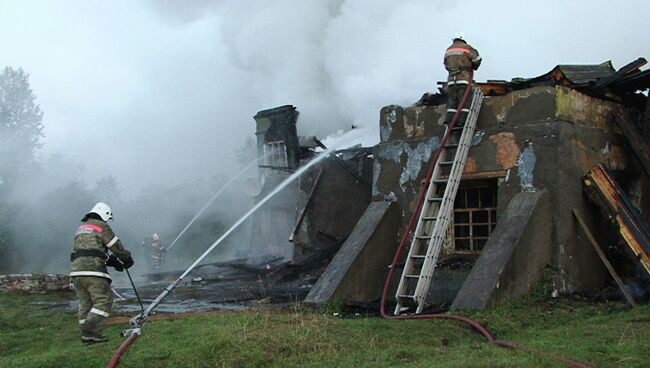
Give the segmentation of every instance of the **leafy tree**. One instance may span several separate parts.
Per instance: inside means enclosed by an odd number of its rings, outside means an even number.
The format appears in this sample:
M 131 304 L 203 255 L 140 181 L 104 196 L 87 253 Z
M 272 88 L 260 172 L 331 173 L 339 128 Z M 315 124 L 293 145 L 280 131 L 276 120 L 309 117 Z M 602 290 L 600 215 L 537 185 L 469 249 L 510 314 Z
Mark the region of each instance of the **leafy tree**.
M 41 146 L 41 138 L 43 137 L 42 112 L 35 102 L 36 98 L 31 89 L 28 81 L 29 75 L 19 68 L 5 67 L 0 74 L 0 261 L 0 271 L 10 269 L 18 259 L 18 252 L 15 246 L 15 234 L 11 223 L 19 212 L 19 208 L 14 204 L 8 203 L 7 193 L 12 187 L 18 176 L 24 170 L 35 165 L 35 153 Z
M 36 151 L 42 146 L 43 128 L 42 121 L 43 113 L 40 108 L 35 102 L 36 97 L 30 87 L 28 79 L 29 75 L 20 68 L 16 69 L 7 66 L 0 74 L 0 188 L 5 193 L 19 173 L 35 161 Z

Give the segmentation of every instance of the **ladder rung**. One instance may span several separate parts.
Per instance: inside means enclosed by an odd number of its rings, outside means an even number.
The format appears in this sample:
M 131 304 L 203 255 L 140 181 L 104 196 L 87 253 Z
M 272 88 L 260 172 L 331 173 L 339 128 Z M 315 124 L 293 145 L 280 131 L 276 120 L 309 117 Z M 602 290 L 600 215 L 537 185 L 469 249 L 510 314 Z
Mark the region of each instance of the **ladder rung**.
M 420 235 L 415 237 L 418 239 L 423 239 L 421 240 L 427 239 L 431 239 L 431 235 Z
M 414 259 L 423 259 L 427 256 L 423 255 L 411 255 L 410 257 Z
M 464 128 L 464 126 L 455 126 L 452 128 L 452 132 L 453 131 L 463 130 Z
M 445 184 L 449 181 L 446 179 L 439 179 L 441 178 L 432 180 L 434 183 L 441 184 Z
M 436 217 L 426 216 L 421 218 L 423 219 L 421 220 L 428 221 L 434 221 L 438 218 Z
M 441 198 L 427 198 L 428 201 L 435 202 L 442 202 L 443 198 L 439 197 Z
M 450 165 L 454 163 L 454 161 L 439 161 L 438 164 L 443 165 Z
M 407 278 L 420 278 L 420 275 L 408 274 L 407 275 L 403 275 Z
M 413 299 L 414 297 L 414 295 L 406 294 L 401 294 L 397 296 L 400 298 L 404 298 Z
M 448 148 L 455 148 L 459 146 L 459 143 L 449 143 L 451 144 L 447 144 L 443 147 Z

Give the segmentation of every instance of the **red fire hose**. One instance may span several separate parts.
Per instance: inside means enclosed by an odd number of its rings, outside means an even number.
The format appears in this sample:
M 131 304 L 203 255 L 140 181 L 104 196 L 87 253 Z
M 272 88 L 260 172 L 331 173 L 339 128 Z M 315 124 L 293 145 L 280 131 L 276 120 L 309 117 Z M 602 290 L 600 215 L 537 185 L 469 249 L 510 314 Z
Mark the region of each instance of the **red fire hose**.
M 491 343 L 498 346 L 530 352 L 564 363 L 575 368 L 593 368 L 589 365 L 551 354 L 532 348 L 516 344 L 512 342 L 499 340 L 495 340 L 493 336 L 487 329 L 477 322 L 465 317 L 448 314 L 427 314 L 395 316 L 386 313 L 386 305 L 391 282 L 394 275 L 394 271 L 408 243 L 408 238 L 416 223 L 417 219 L 422 207 L 424 198 L 426 194 L 426 186 L 428 186 L 433 172 L 434 165 L 431 165 L 427 177 L 416 211 L 413 213 L 408 226 L 403 236 L 390 268 L 389 274 L 386 280 L 381 302 L 380 311 L 383 318 L 400 320 L 411 319 L 450 319 L 460 321 L 468 324 L 479 332 Z M 435 164 L 439 157 L 443 148 L 448 140 L 450 136 L 452 129 L 456 124 L 461 114 L 461 110 L 465 105 L 471 92 L 472 86 L 472 82 L 466 90 L 460 103 L 457 111 L 432 161 Z M 122 344 L 115 352 L 108 364 L 106 368 L 112 368 L 117 367 L 122 356 L 140 335 L 141 331 L 138 327 Z
M 140 335 L 140 330 L 130 335 L 115 352 L 112 357 L 107 366 L 107 368 L 112 368 L 117 367 L 123 354 L 126 352 L 131 345 Z
M 475 329 L 485 337 L 489 343 L 499 346 L 514 349 L 531 352 L 563 363 L 575 368 L 591 368 L 591 366 L 586 364 L 521 345 L 512 342 L 499 340 L 495 340 L 493 336 L 487 329 L 477 322 L 468 318 L 456 315 L 444 314 L 390 315 L 386 311 L 386 306 L 391 283 L 398 263 L 401 259 L 403 253 L 406 248 L 411 233 L 416 224 L 424 202 L 428 186 L 430 183 L 434 167 L 446 143 L 450 137 L 453 128 L 457 123 L 461 115 L 461 110 L 466 104 L 473 86 L 473 81 L 471 81 L 466 90 L 451 123 L 440 145 L 433 158 L 432 163 L 427 174 L 424 186 L 422 189 L 417 208 L 413 213 L 392 262 L 382 295 L 380 310 L 381 316 L 386 319 L 404 320 L 409 319 L 450 319 L 460 321 L 468 324 Z M 469 80 L 473 79 L 472 75 Z

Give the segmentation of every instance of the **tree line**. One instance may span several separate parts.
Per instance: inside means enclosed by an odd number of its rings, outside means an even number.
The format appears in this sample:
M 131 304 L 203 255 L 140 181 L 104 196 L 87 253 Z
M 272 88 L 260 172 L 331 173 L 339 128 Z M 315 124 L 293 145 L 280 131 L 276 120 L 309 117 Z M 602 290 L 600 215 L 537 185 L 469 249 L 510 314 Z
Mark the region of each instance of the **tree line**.
M 141 271 L 146 270 L 148 254 L 142 243 L 148 235 L 157 231 L 167 246 L 211 196 L 227 179 L 226 175 L 216 174 L 206 178 L 173 185 L 158 184 L 143 190 L 137 197 L 126 200 L 122 198 L 117 178 L 110 175 L 99 178 L 92 185 L 82 180 L 84 167 L 70 158 L 55 154 L 46 157 L 40 153 L 44 137 L 43 113 L 29 84 L 29 75 L 20 68 L 5 67 L 0 74 L 0 273 L 21 272 L 46 272 L 67 273 L 67 269 L 74 231 L 84 213 L 98 200 L 109 202 L 116 214 L 112 226 L 135 255 L 136 264 Z M 179 264 L 198 255 L 232 223 L 239 214 L 236 208 L 242 208 L 243 195 L 233 188 L 201 217 L 174 248 L 175 254 L 170 254 Z M 230 247 L 237 248 L 236 237 Z

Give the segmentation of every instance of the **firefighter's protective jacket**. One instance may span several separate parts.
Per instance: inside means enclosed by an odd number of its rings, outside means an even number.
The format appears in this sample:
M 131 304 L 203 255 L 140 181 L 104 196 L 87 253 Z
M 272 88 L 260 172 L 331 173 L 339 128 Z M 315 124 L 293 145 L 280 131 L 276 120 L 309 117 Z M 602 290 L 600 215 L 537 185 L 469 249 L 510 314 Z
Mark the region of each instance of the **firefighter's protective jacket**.
M 123 263 L 132 258 L 130 252 L 124 248 L 119 239 L 106 222 L 88 217 L 78 228 L 74 237 L 74 251 L 84 250 L 89 251 L 98 251 L 106 255 L 106 257 L 88 256 L 83 256 L 76 258 L 72 261 L 72 271 L 69 276 L 93 276 L 111 279 L 106 266 L 105 261 L 109 248 Z
M 444 64 L 445 68 L 449 73 L 447 82 L 449 86 L 457 84 L 469 84 L 472 70 L 477 70 L 481 63 L 481 58 L 477 50 L 465 42 L 460 40 L 454 40 L 451 46 L 448 47 L 444 56 Z

